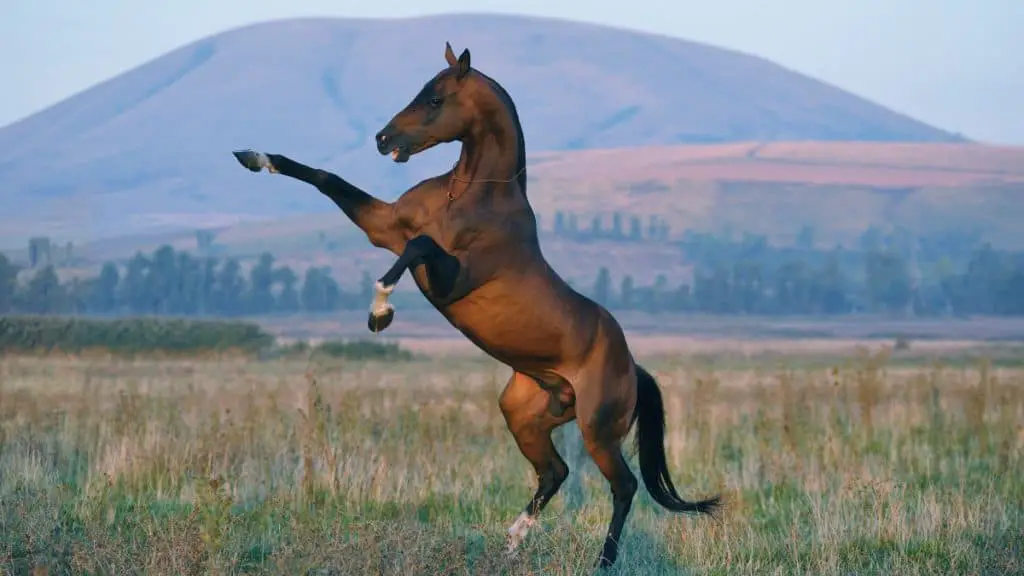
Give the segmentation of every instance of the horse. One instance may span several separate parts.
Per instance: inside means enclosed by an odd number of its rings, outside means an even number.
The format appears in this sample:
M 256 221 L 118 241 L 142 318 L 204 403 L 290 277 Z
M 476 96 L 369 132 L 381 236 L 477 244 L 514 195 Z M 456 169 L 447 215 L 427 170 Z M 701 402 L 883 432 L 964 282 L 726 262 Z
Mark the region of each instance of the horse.
M 613 510 L 597 565 L 613 566 L 619 554 L 619 540 L 639 485 L 622 452 L 625 435 L 636 425 L 635 442 L 642 481 L 653 500 L 669 511 L 715 516 L 720 496 L 690 502 L 680 497 L 669 475 L 664 446 L 665 422 L 662 396 L 655 378 L 634 359 L 620 325 L 607 309 L 576 291 L 557 274 L 541 252 L 536 217 L 527 196 L 525 139 L 513 99 L 499 83 L 472 66 L 468 47 L 457 57 L 446 41 L 444 66 L 375 136 L 377 151 L 398 163 L 442 143 L 461 142 L 461 154 L 451 170 L 415 184 L 392 203 L 381 200 L 328 171 L 310 167 L 282 155 L 246 150 L 232 152 L 245 169 L 281 174 L 312 185 L 333 202 L 364 233 L 371 244 L 397 255 L 396 263 L 377 281 L 367 325 L 373 331 L 383 330 L 393 321 L 395 310 L 387 299 L 407 269 L 421 293 L 457 330 L 489 356 L 513 370 L 497 401 L 508 427 L 523 456 L 532 464 L 537 476 L 537 491 L 507 531 L 507 552 L 513 554 L 570 472 L 552 442 L 552 430 L 576 418 L 585 448 L 610 486 Z

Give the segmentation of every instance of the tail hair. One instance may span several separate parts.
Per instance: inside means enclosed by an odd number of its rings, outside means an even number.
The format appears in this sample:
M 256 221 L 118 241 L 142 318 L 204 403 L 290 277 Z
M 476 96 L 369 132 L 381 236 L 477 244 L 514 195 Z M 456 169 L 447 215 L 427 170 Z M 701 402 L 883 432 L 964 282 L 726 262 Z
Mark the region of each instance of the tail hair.
M 670 511 L 685 513 L 697 513 L 714 517 L 721 503 L 721 496 L 717 495 L 708 499 L 691 502 L 683 499 L 678 493 L 669 474 L 664 444 L 665 428 L 665 416 L 662 396 L 656 381 L 649 372 L 637 364 L 637 402 L 633 417 L 637 425 L 635 437 L 636 449 L 639 456 L 639 465 L 642 479 L 650 496 L 659 504 Z

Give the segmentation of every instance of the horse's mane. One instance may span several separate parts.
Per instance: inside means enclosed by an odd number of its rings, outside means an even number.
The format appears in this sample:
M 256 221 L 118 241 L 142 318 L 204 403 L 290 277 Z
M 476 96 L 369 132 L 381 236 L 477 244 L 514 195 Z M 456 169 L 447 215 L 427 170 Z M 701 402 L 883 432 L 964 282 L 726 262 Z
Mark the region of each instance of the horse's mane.
M 515 104 L 506 90 L 495 80 L 477 69 L 476 71 L 481 77 L 490 83 L 497 96 L 501 99 L 506 106 L 511 116 L 518 140 L 517 147 L 517 153 L 516 172 L 519 174 L 518 179 L 518 183 L 523 194 L 526 195 L 526 184 L 527 180 L 526 165 L 525 140 L 523 132 Z

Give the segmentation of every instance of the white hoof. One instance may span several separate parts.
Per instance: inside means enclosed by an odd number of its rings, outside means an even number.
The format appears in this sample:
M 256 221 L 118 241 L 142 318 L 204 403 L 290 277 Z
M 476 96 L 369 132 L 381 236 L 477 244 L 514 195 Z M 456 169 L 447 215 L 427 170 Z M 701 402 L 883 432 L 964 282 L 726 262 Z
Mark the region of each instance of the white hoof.
M 535 524 L 536 520 L 530 516 L 526 512 L 522 512 L 508 530 L 507 546 L 506 553 L 510 555 L 514 555 L 518 547 L 525 538 L 528 533 L 530 528 Z
M 245 150 L 243 151 L 237 151 L 233 153 L 238 161 L 245 167 L 251 171 L 258 172 L 264 169 L 271 173 L 277 173 L 277 169 L 272 164 L 268 156 L 264 153 L 251 150 Z
M 394 285 L 390 286 L 384 286 L 379 280 L 375 285 L 375 295 L 370 307 L 370 314 L 376 318 L 380 318 L 394 311 L 394 307 L 390 304 L 388 300 L 395 287 Z
M 266 169 L 270 173 L 274 174 L 278 172 L 276 168 L 272 163 L 269 158 L 266 154 L 261 152 L 257 152 L 257 160 L 261 168 Z

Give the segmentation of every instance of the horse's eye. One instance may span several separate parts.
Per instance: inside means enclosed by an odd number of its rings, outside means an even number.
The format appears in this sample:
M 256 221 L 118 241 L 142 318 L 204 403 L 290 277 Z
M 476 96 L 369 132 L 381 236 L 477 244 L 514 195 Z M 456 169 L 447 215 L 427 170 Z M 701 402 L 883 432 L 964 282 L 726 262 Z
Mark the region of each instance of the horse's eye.
M 429 103 L 431 107 L 435 108 L 439 107 L 442 103 L 442 99 L 437 96 L 435 96 L 430 99 Z

